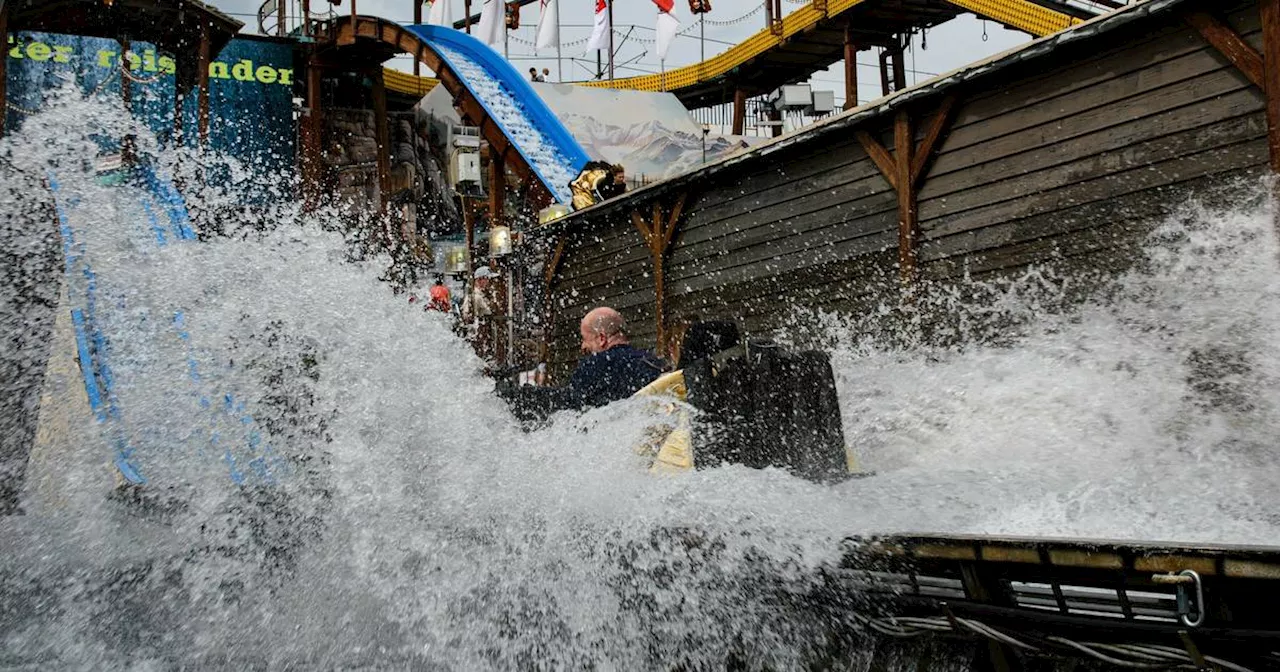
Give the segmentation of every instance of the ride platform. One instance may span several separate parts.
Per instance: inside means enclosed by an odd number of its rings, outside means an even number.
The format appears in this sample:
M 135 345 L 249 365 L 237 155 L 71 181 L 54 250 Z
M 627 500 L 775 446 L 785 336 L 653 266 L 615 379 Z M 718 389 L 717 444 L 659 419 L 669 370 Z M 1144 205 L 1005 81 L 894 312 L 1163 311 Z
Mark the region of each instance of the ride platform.
M 838 581 L 849 590 L 866 595 L 873 606 L 860 620 L 870 629 L 888 637 L 961 636 L 988 641 L 991 667 L 997 670 L 1020 669 L 1030 658 L 1077 656 L 1116 665 L 1154 669 L 1181 665 L 1204 669 L 1251 670 L 1278 669 L 1280 659 L 1280 547 L 1203 545 L 1017 537 L 957 536 L 896 536 L 848 539 Z

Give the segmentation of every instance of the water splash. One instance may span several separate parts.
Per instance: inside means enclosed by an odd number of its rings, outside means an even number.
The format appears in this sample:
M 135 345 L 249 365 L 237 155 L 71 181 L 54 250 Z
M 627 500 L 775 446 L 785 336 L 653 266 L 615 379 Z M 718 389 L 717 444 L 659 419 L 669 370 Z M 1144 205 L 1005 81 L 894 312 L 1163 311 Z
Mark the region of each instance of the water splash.
M 335 208 L 305 216 L 291 199 L 291 180 L 201 153 L 163 150 L 128 118 L 92 101 L 68 101 L 0 143 L 4 236 L 15 243 L 4 272 L 27 281 L 25 295 L 5 295 L 4 333 L 27 334 L 33 319 L 51 332 L 58 270 L 47 262 L 55 237 L 41 180 L 50 169 L 79 201 L 86 248 L 108 297 L 102 318 L 132 439 L 147 459 L 153 494 L 139 500 L 116 495 L 97 428 L 84 417 L 27 468 L 23 514 L 0 518 L 3 664 L 70 667 L 265 666 L 484 668 L 794 667 L 838 655 L 855 670 L 867 661 L 851 611 L 875 608 L 840 590 L 825 572 L 849 533 L 969 532 L 1280 544 L 1275 483 L 1280 279 L 1270 213 L 1260 195 L 1229 212 L 1188 208 L 1155 230 L 1144 265 L 1082 304 L 1064 308 L 1061 285 L 1047 269 L 1009 282 L 969 286 L 964 301 L 940 292 L 932 300 L 968 325 L 945 345 L 828 320 L 847 434 L 873 477 L 822 487 L 776 471 L 727 466 L 669 479 L 647 475 L 631 450 L 650 420 L 640 404 L 619 403 L 525 435 L 494 396 L 477 360 L 441 317 L 409 305 L 383 282 L 389 259 L 354 249 Z M 201 244 L 156 246 L 136 185 L 102 186 L 85 167 L 101 134 L 137 136 L 139 151 L 184 183 L 190 208 L 220 229 Z M 214 434 L 248 448 L 243 413 L 272 452 L 271 478 L 237 478 Z M 235 204 L 236 179 L 279 183 L 280 202 L 248 210 Z M 36 372 L 41 342 L 27 335 L 5 356 Z M 231 184 L 201 185 L 211 161 L 229 169 Z

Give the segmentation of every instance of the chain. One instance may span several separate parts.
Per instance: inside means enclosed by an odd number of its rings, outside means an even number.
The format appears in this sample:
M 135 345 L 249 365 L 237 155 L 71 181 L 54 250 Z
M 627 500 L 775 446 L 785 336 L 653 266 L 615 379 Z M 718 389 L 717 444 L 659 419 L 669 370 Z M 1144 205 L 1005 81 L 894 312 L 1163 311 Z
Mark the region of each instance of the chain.
M 713 26 L 724 26 L 735 25 L 742 22 L 751 17 L 761 12 L 764 8 L 764 4 L 759 4 L 755 9 L 748 13 L 732 20 L 724 21 L 705 20 L 705 24 Z
M 6 107 L 10 110 L 26 116 L 31 116 L 37 114 L 39 110 L 34 110 L 21 107 L 11 102 L 6 101 Z

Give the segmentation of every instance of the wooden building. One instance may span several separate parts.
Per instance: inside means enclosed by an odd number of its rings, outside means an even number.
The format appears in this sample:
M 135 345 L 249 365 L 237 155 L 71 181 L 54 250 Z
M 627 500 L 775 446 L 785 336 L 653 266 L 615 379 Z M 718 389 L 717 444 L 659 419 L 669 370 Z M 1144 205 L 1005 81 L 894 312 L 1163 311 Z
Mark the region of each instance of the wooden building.
M 1068 272 L 1101 268 L 1118 272 L 1139 255 L 1144 234 L 1192 192 L 1265 173 L 1280 158 L 1280 84 L 1267 85 L 1266 76 L 1280 82 L 1280 68 L 1263 68 L 1264 60 L 1280 59 L 1280 39 L 1263 40 L 1263 24 L 1280 36 L 1280 1 L 1245 2 L 1226 11 L 1198 0 L 1149 0 L 894 94 L 746 152 L 589 208 L 531 233 L 546 253 L 552 369 L 563 373 L 576 357 L 578 319 L 594 305 L 613 305 L 628 317 L 635 342 L 653 349 L 677 319 L 732 318 L 755 337 L 789 326 L 796 305 L 857 315 L 915 299 L 940 283 L 1012 273 L 1055 258 Z M 1269 124 L 1267 88 L 1274 93 Z

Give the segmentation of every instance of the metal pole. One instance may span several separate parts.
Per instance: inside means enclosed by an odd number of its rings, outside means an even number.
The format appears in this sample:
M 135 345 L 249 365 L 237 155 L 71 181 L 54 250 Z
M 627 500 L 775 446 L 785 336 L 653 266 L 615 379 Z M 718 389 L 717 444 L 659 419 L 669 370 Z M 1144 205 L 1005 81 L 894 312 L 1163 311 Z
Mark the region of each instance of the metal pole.
M 608 75 L 611 82 L 614 78 L 614 54 L 613 31 L 613 3 L 607 0 L 607 4 L 609 36 L 609 42 Z
M 705 54 L 705 13 L 699 14 L 700 32 L 700 63 L 704 63 L 706 59 Z M 700 66 L 700 72 L 701 70 L 701 64 Z
M 557 23 L 556 29 L 557 37 L 557 83 L 564 83 L 562 57 L 562 51 L 560 35 L 560 16 L 557 5 L 556 19 Z M 537 38 L 535 35 L 535 41 Z

